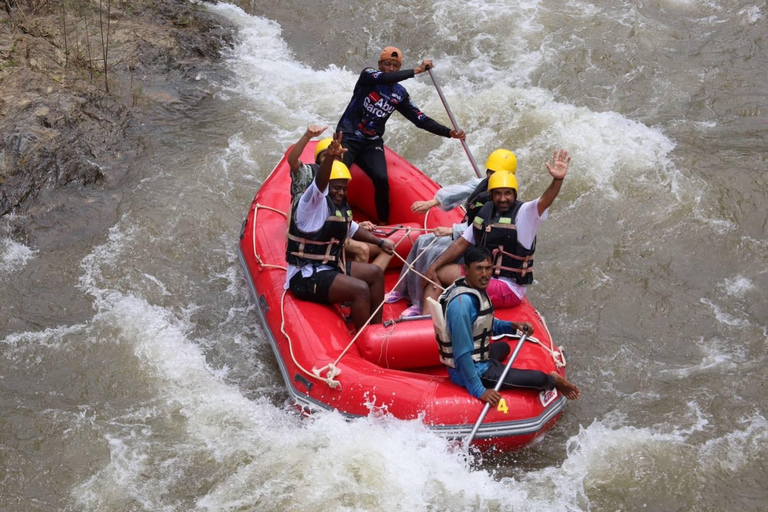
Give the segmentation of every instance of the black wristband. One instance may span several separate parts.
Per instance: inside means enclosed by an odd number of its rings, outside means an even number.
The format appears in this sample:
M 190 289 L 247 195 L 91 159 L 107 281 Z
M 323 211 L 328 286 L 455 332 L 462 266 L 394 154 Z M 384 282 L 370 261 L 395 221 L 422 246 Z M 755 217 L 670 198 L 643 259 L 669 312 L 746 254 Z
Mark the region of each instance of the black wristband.
M 380 239 L 377 244 L 380 249 L 384 243 L 385 240 L 384 239 Z
M 563 178 L 556 179 L 558 178 L 553 178 L 553 181 L 562 181 L 565 179 Z

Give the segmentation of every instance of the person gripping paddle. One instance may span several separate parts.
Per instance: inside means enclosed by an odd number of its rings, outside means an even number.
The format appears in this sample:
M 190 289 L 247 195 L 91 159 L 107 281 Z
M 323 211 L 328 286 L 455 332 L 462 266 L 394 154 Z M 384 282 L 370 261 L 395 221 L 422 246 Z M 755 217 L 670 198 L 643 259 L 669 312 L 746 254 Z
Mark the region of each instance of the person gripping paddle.
M 415 69 L 400 70 L 403 60 L 402 52 L 397 48 L 389 46 L 381 51 L 377 69 L 369 67 L 362 70 L 354 89 L 353 95 L 335 130 L 343 133 L 343 146 L 347 150 L 342 159 L 349 168 L 355 162 L 372 180 L 375 188 L 376 210 L 379 222 L 386 224 L 389 219 L 389 186 L 387 168 L 382 139 L 387 121 L 393 112 L 397 111 L 418 127 L 437 135 L 465 140 L 464 130 L 454 130 L 435 121 L 424 114 L 411 100 L 407 91 L 399 82 L 413 77 L 435 66 L 431 60 L 425 60 Z

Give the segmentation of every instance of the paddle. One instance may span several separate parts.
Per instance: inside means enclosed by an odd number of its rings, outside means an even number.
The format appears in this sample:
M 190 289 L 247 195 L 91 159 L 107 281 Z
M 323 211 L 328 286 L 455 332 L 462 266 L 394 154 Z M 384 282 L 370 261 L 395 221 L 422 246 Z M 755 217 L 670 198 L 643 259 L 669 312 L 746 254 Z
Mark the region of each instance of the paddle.
M 453 127 L 455 131 L 459 131 L 460 129 L 443 93 L 430 67 L 428 65 L 426 69 L 430 76 L 442 102 L 446 110 Z M 483 176 L 477 166 L 477 165 L 465 140 L 460 140 L 476 174 L 479 178 L 483 178 Z
M 495 391 L 499 391 L 502 385 L 504 380 L 524 343 L 528 337 L 528 333 L 524 333 L 509 359 L 509 360 L 505 368 L 494 389 Z M 474 438 L 481 424 L 488 412 L 491 405 L 490 403 L 486 403 L 471 432 L 464 442 L 467 449 Z

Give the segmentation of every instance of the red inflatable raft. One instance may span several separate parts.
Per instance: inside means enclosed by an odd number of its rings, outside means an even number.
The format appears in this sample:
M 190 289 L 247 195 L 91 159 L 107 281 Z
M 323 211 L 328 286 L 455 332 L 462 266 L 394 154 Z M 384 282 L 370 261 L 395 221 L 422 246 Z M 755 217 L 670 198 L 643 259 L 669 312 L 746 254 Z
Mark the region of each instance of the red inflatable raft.
M 364 416 L 377 409 L 401 419 L 420 419 L 432 430 L 449 438 L 464 438 L 470 433 L 484 405 L 463 388 L 452 383 L 440 362 L 431 319 L 396 322 L 407 305 L 405 301 L 384 305 L 384 324 L 366 326 L 353 343 L 354 329 L 334 307 L 297 300 L 288 292 L 284 296 L 287 217 L 290 207 L 290 173 L 286 153 L 256 194 L 242 228 L 239 250 L 240 260 L 256 304 L 256 308 L 281 370 L 287 389 L 298 405 L 308 411 L 335 409 L 350 418 Z M 504 405 L 490 410 L 478 432 L 473 445 L 483 448 L 494 446 L 503 450 L 514 450 L 528 445 L 555 423 L 567 400 L 555 390 L 548 393 L 522 389 L 502 392 Z M 461 211 L 444 212 L 433 208 L 426 218 L 411 212 L 410 206 L 414 201 L 432 199 L 439 186 L 400 156 L 386 149 L 391 193 L 391 225 L 403 227 L 388 235 L 397 245 L 397 252 L 405 259 L 415 238 L 424 232 L 407 230 L 449 226 L 461 219 Z M 565 373 L 562 352 L 553 344 L 542 318 L 526 299 L 519 307 L 496 311 L 497 318 L 531 322 L 535 329 L 534 337 L 525 342 L 513 367 Z M 375 220 L 374 194 L 371 180 L 354 164 L 347 198 L 357 220 Z M 386 274 L 386 291 L 392 290 L 399 277 L 402 261 L 395 256 Z M 310 142 L 301 156 L 304 162 L 313 161 L 315 142 Z M 519 339 L 506 338 L 513 351 Z

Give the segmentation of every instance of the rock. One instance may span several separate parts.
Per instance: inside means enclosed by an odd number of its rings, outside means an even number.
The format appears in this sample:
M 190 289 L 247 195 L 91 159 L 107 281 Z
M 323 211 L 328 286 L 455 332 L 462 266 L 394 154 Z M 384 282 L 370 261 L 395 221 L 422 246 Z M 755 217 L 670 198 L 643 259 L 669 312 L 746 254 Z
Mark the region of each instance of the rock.
M 15 0 L 0 11 L 0 23 L 4 28 L 0 38 L 0 216 L 28 209 L 43 186 L 55 188 L 74 183 L 84 186 L 104 185 L 111 162 L 141 145 L 141 140 L 131 139 L 130 123 L 145 123 L 152 102 L 182 102 L 190 96 L 179 91 L 192 69 L 209 67 L 214 70 L 222 48 L 232 44 L 235 30 L 224 20 L 185 0 L 134 0 L 129 3 L 113 1 L 110 19 L 110 37 L 108 78 L 111 85 L 109 93 L 105 89 L 99 28 L 98 5 L 86 0 L 71 0 L 66 43 L 63 36 L 61 12 L 55 2 L 41 4 L 32 0 Z M 135 92 L 129 85 L 140 77 L 142 87 L 155 90 L 137 105 Z M 86 20 L 90 36 L 85 38 Z

